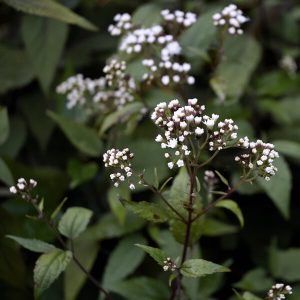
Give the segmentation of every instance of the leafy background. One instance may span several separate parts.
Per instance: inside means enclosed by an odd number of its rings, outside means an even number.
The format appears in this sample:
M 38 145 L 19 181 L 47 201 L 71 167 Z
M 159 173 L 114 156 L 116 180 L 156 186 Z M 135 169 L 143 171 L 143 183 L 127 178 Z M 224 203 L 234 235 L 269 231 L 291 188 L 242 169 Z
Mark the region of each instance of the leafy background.
M 221 274 L 185 282 L 191 299 L 232 299 L 232 288 L 248 291 L 244 299 L 255 299 L 250 293 L 263 296 L 273 282 L 282 281 L 293 285 L 294 293 L 289 299 L 300 299 L 299 187 L 300 137 L 300 75 L 281 65 L 284 56 L 299 64 L 300 44 L 300 4 L 295 0 L 240 0 L 236 2 L 251 19 L 244 36 L 227 38 L 224 45 L 225 60 L 216 66 L 209 58 L 217 37 L 217 32 L 211 21 L 212 12 L 229 3 L 225 1 L 161 0 L 154 1 L 90 0 L 41 1 L 31 0 L 1 0 L 0 5 L 0 179 L 1 183 L 0 232 L 0 299 L 33 299 L 33 269 L 37 255 L 23 249 L 4 236 L 8 234 L 53 241 L 53 234 L 38 222 L 24 217 L 32 213 L 28 205 L 10 196 L 7 187 L 20 177 L 35 178 L 38 182 L 38 193 L 46 198 L 45 207 L 50 213 L 64 197 L 68 198 L 64 207 L 81 206 L 91 209 L 94 214 L 89 229 L 75 241 L 76 251 L 82 262 L 104 286 L 115 293 L 115 299 L 163 300 L 168 298 L 167 276 L 134 244 L 157 244 L 172 256 L 178 255 L 178 244 L 166 228 L 149 224 L 125 210 L 118 200 L 117 191 L 112 189 L 101 162 L 101 156 L 106 146 L 101 133 L 83 122 L 81 115 L 65 108 L 65 99 L 55 94 L 55 86 L 69 76 L 79 72 L 93 78 L 99 77 L 107 59 L 116 51 L 118 41 L 107 34 L 107 27 L 117 12 L 133 12 L 137 19 L 148 25 L 161 8 L 177 8 L 181 5 L 199 14 L 199 21 L 182 36 L 180 41 L 196 76 L 196 85 L 184 91 L 187 96 L 198 98 L 206 104 L 208 110 L 236 120 L 244 134 L 273 142 L 281 155 L 278 165 L 279 171 L 269 184 L 260 180 L 251 186 L 241 188 L 234 198 L 239 204 L 245 217 L 245 226 L 240 230 L 237 220 L 229 213 L 217 210 L 204 227 L 198 247 L 194 249 L 195 255 L 230 266 L 231 274 Z M 136 130 L 116 126 L 115 131 L 124 131 L 120 144 L 127 144 L 137 155 L 136 167 L 148 170 L 151 178 L 153 166 L 160 166 L 159 175 L 164 179 L 168 174 L 163 156 L 153 141 L 156 129 L 146 120 L 141 120 Z M 98 292 L 72 263 L 65 272 L 41 298 L 46 299 L 98 299 Z M 228 156 L 224 155 L 211 168 L 221 170 L 233 182 L 237 179 Z M 155 89 L 148 94 L 146 101 L 153 104 L 173 98 L 174 91 Z M 127 191 L 121 191 L 129 200 L 151 200 L 151 194 L 142 190 L 132 195 Z M 137 71 L 132 65 L 133 73 Z

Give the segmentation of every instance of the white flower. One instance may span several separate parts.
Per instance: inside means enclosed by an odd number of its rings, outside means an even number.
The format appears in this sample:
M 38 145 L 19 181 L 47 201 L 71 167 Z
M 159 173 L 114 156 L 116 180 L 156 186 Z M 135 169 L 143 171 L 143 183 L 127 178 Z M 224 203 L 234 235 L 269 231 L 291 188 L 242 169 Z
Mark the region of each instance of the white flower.
M 134 184 L 130 184 L 129 187 L 132 191 L 133 190 L 135 189 L 135 185 Z
M 170 83 L 170 79 L 168 75 L 164 75 L 163 77 L 162 75 L 161 81 L 163 85 L 168 85 Z
M 196 135 L 200 135 L 199 136 L 203 134 L 204 133 L 204 129 L 199 127 L 198 126 L 195 130 Z
M 15 186 L 11 186 L 9 189 L 10 193 L 15 194 L 17 193 L 17 190 Z
M 170 162 L 167 164 L 170 169 L 173 169 L 174 165 L 174 163 L 172 162 Z
M 183 167 L 184 165 L 184 161 L 182 160 L 178 160 L 177 163 L 176 163 L 178 167 Z

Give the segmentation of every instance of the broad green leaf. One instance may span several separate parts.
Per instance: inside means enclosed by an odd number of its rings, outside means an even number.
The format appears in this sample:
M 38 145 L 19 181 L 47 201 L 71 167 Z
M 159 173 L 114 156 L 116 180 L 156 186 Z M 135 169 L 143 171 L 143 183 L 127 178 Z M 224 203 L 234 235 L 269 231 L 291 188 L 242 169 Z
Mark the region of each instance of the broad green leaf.
M 0 181 L 4 182 L 6 185 L 11 186 L 14 184 L 14 180 L 10 170 L 4 161 L 0 158 Z
M 68 163 L 67 169 L 68 173 L 71 178 L 72 179 L 70 184 L 71 188 L 74 188 L 87 181 L 91 180 L 96 174 L 98 170 L 98 166 L 96 163 L 92 162 L 87 163 L 83 163 L 77 160 L 71 159 Z
M 47 289 L 57 278 L 66 268 L 70 262 L 72 258 L 72 253 L 69 251 L 65 251 L 58 249 L 49 252 L 41 255 L 38 259 L 35 266 L 34 271 L 35 294 L 37 298 L 41 295 L 43 291 Z
M 116 293 L 129 300 L 164 300 L 168 299 L 169 295 L 169 288 L 160 280 L 144 277 L 140 277 L 136 278 L 133 278 L 122 282 L 116 283 L 111 287 L 111 290 Z
M 161 11 L 161 7 L 156 4 L 152 3 L 148 3 L 139 7 L 134 13 L 132 17 L 132 19 L 133 23 L 138 24 L 145 26 L 149 26 L 160 23 L 162 19 L 160 12 Z
M 7 110 L 5 107 L 1 107 L 0 105 L 0 145 L 2 145 L 6 140 L 9 134 L 10 130 L 9 126 L 9 122 Z
M 123 203 L 128 209 L 142 218 L 148 221 L 150 221 L 156 223 L 161 223 L 166 222 L 168 218 L 164 210 L 164 208 L 159 205 L 158 204 L 144 201 L 137 202 L 129 201 L 124 200 Z
M 238 231 L 238 227 L 230 224 L 225 223 L 222 221 L 215 219 L 211 218 L 207 218 L 206 220 L 205 218 L 205 222 L 203 225 L 203 235 L 208 236 L 213 236 L 211 237 L 234 233 Z
M 76 257 L 85 268 L 89 272 L 90 272 L 97 258 L 97 256 L 100 246 L 99 242 L 88 234 L 84 233 L 73 242 Z M 77 296 L 84 284 L 87 279 L 86 275 L 82 271 L 76 264 L 73 259 L 68 266 L 64 274 L 64 292 L 65 300 L 74 300 Z
M 300 275 L 299 271 L 300 267 L 300 248 L 291 248 L 286 250 L 280 250 L 274 249 L 271 253 L 270 258 L 269 256 L 270 262 L 270 271 L 273 277 L 281 279 L 285 281 L 291 282 L 300 280 Z
M 138 102 L 134 102 L 129 104 L 114 112 L 105 117 L 105 118 L 101 127 L 100 133 L 102 134 L 109 129 L 114 125 L 125 120 L 134 113 L 139 112 L 143 106 L 142 103 Z
M 67 209 L 67 210 L 61 218 L 60 222 L 59 220 L 58 228 L 61 234 L 71 239 L 75 239 L 76 238 L 83 232 L 84 232 L 92 216 L 92 211 L 88 209 L 80 207 L 72 207 Z
M 300 143 L 292 142 L 294 141 L 282 140 L 277 140 L 273 142 L 275 148 L 278 152 L 283 154 L 300 162 Z
M 43 253 L 49 252 L 57 248 L 53 245 L 40 240 L 35 239 L 31 239 L 19 237 L 11 235 L 6 235 L 6 237 L 11 239 L 17 242 L 18 244 L 27 249 L 34 252 Z
M 164 262 L 168 256 L 167 255 L 164 251 L 158 248 L 147 246 L 139 244 L 136 244 L 136 246 L 142 249 L 152 257 L 158 264 L 163 265 L 164 265 Z
M 214 27 L 212 20 L 212 16 L 217 10 L 210 10 L 210 11 L 203 13 L 193 25 L 181 35 L 180 40 L 180 44 L 182 45 L 185 56 L 186 55 L 189 57 L 198 57 L 202 58 L 207 59 L 208 57 L 206 53 L 210 46 L 216 40 L 217 34 L 217 30 L 215 25 Z
M 183 276 L 190 277 L 199 277 L 220 272 L 229 272 L 230 270 L 226 267 L 201 259 L 191 259 L 184 262 L 180 270 L 180 271 Z
M 292 184 L 292 176 L 288 165 L 282 156 L 274 160 L 274 165 L 279 169 L 275 176 L 272 177 L 270 181 L 267 181 L 262 178 L 258 178 L 258 182 L 259 184 L 274 203 L 281 213 L 286 219 L 289 217 L 290 196 Z
M 244 220 L 242 212 L 239 207 L 237 203 L 235 201 L 227 199 L 224 199 L 216 204 L 216 207 L 220 207 L 225 208 L 229 210 L 233 213 L 235 214 L 239 221 L 242 228 L 244 225 Z
M 247 292 L 243 293 L 243 296 L 242 296 L 244 300 L 263 300 L 263 299 L 256 296 L 249 292 Z
M 34 76 L 33 71 L 31 67 L 27 57 L 24 51 L 16 49 L 9 47 L 0 46 L 0 79 L 1 77 L 0 86 L 0 95 L 12 89 L 22 87 L 30 83 Z
M 246 273 L 240 281 L 234 284 L 234 286 L 240 289 L 247 290 L 253 292 L 264 292 L 268 290 L 272 285 L 273 284 L 273 280 L 269 277 L 267 275 L 266 270 L 259 268 L 251 270 L 250 271 Z
M 136 269 L 142 261 L 144 257 L 144 252 L 140 251 L 134 244 L 141 243 L 146 243 L 145 239 L 139 235 L 133 235 L 125 238 L 121 240 L 117 246 L 110 255 L 109 259 L 104 272 L 103 279 L 103 284 L 106 288 L 110 289 L 118 282 L 124 279 Z
M 93 30 L 93 31 L 97 30 L 97 27 L 87 20 L 73 12 L 66 7 L 54 1 L 50 0 L 0 0 L 8 5 L 16 9 L 25 13 L 57 19 L 66 23 L 77 25 L 88 30 Z
M 45 93 L 47 93 L 51 84 L 63 50 L 67 38 L 68 28 L 66 24 L 52 19 L 26 15 L 22 19 L 21 31 L 27 53 L 36 75 Z
M 58 115 L 53 112 L 48 112 L 49 116 L 57 123 L 71 143 L 77 148 L 84 153 L 91 156 L 100 156 L 102 149 L 102 143 L 97 135 L 96 131 L 81 124 L 77 123 L 70 119 Z
M 224 88 L 223 92 L 226 98 L 239 98 L 243 93 L 249 81 L 261 58 L 261 46 L 254 39 L 246 35 L 235 37 L 227 37 L 224 44 L 224 52 L 222 61 L 218 66 L 213 76 L 213 80 L 218 80 Z

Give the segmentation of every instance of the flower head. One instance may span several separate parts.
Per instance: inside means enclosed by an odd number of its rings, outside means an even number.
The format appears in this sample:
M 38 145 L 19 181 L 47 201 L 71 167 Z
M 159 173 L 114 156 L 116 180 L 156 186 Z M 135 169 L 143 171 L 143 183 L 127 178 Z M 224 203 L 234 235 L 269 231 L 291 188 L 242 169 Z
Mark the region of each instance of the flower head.
M 285 299 L 286 295 L 292 294 L 292 290 L 291 286 L 287 285 L 285 285 L 282 283 L 278 283 L 274 285 L 273 285 L 271 289 L 268 291 L 267 298 L 269 300 L 278 300 Z

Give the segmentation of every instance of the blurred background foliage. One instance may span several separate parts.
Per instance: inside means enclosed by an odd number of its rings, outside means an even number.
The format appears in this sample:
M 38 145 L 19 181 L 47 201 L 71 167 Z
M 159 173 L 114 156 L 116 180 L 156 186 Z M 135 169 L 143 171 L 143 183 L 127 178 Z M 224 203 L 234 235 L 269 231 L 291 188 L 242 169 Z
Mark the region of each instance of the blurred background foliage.
M 173 255 L 177 255 L 178 244 L 166 228 L 149 224 L 127 212 L 118 200 L 118 191 L 111 189 L 101 161 L 101 156 L 110 138 L 106 135 L 122 133 L 115 143 L 129 146 L 136 155 L 136 168 L 147 169 L 148 176 L 152 177 L 153 167 L 158 166 L 161 180 L 170 175 L 160 150 L 153 140 L 156 130 L 147 119 L 129 121 L 126 126 L 117 124 L 118 116 L 108 122 L 108 127 L 115 127 L 105 135 L 99 128 L 89 126 L 80 112 L 66 110 L 64 97 L 55 94 L 55 86 L 72 74 L 81 73 L 92 78 L 100 77 L 106 61 L 117 50 L 118 40 L 109 36 L 107 28 L 116 13 L 129 12 L 145 25 L 151 24 L 162 8 L 191 10 L 199 15 L 199 20 L 179 38 L 185 54 L 191 64 L 196 84 L 183 90 L 186 97 L 196 97 L 206 104 L 207 110 L 236 120 L 243 134 L 273 142 L 282 156 L 278 163 L 279 173 L 269 182 L 258 181 L 251 186 L 243 187 L 234 196 L 244 213 L 245 225 L 241 230 L 232 215 L 218 211 L 208 220 L 195 253 L 213 261 L 228 264 L 233 272 L 229 274 L 217 274 L 203 279 L 185 282 L 191 300 L 234 299 L 232 288 L 248 291 L 244 299 L 255 299 L 250 293 L 263 297 L 274 281 L 283 281 L 293 286 L 294 294 L 288 299 L 300 299 L 300 207 L 299 203 L 300 123 L 300 76 L 297 70 L 300 52 L 300 3 L 295 0 L 238 0 L 234 2 L 251 18 L 244 36 L 227 38 L 224 45 L 224 58 L 217 66 L 210 59 L 210 53 L 217 38 L 217 32 L 211 21 L 212 12 L 226 5 L 228 1 L 180 0 L 132 1 L 116 0 L 66 0 L 57 2 L 28 0 L 1 0 L 0 5 L 0 197 L 0 299 L 32 299 L 32 270 L 37 256 L 19 247 L 12 241 L 5 238 L 6 233 L 53 242 L 54 236 L 39 222 L 23 217 L 32 213 L 29 206 L 18 199 L 10 197 L 7 187 L 20 177 L 35 178 L 38 182 L 38 193 L 46 198 L 46 210 L 52 211 L 64 197 L 68 198 L 65 206 L 83 206 L 93 210 L 94 216 L 90 229 L 76 240 L 76 251 L 82 262 L 106 287 L 115 293 L 114 299 L 164 300 L 168 298 L 167 278 L 155 264 L 133 244 L 157 244 Z M 72 263 L 64 275 L 43 295 L 43 299 L 98 299 L 98 292 Z M 160 101 L 167 101 L 178 95 L 172 90 L 155 88 L 145 96 L 151 108 Z M 231 162 L 224 154 L 210 168 L 219 170 L 234 182 L 237 178 Z M 122 197 L 148 201 L 153 195 L 140 189 L 132 195 L 125 189 Z M 134 76 L 138 76 L 140 69 L 132 63 L 130 67 Z M 42 1 L 46 6 L 33 9 L 28 7 Z

